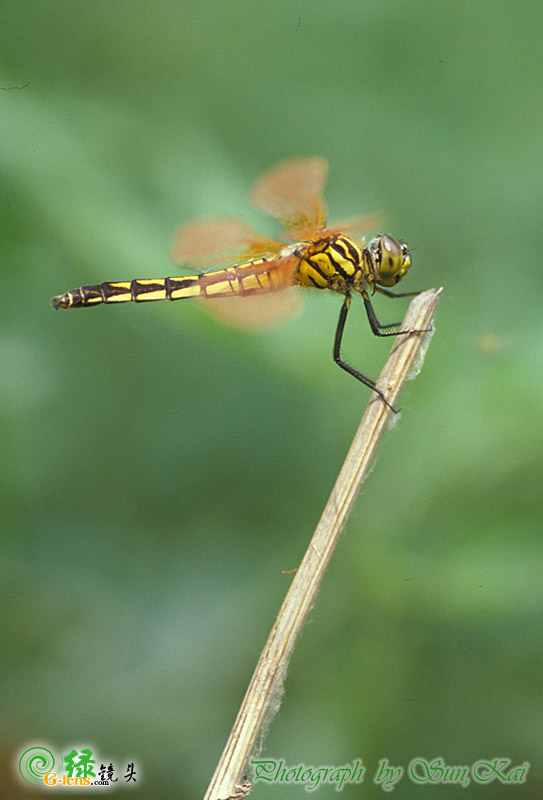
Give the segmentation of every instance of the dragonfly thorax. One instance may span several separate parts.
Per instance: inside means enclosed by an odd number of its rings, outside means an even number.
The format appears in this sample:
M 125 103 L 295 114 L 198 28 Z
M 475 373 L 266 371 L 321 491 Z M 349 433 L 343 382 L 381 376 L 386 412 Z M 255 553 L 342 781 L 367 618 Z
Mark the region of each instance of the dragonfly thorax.
M 368 274 L 366 263 L 370 252 L 360 247 L 348 236 L 339 234 L 296 246 L 295 253 L 299 256 L 300 260 L 295 279 L 296 283 L 302 286 L 313 287 L 321 289 L 329 289 L 348 295 L 352 290 L 360 291 L 369 285 Z

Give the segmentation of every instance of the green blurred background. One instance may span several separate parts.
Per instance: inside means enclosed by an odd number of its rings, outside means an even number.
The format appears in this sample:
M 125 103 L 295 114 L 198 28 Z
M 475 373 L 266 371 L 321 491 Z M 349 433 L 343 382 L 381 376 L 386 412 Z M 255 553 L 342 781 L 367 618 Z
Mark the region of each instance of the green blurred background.
M 274 330 L 253 334 L 226 328 L 193 303 L 155 304 L 54 313 L 49 297 L 84 283 L 176 274 L 167 257 L 173 232 L 182 221 L 234 212 L 273 235 L 275 226 L 248 206 L 246 196 L 255 177 L 276 160 L 293 155 L 323 154 L 332 164 L 327 196 L 332 218 L 384 209 L 388 230 L 412 245 L 414 264 L 404 290 L 444 286 L 435 333 L 422 373 L 402 394 L 403 413 L 384 441 L 293 657 L 282 707 L 266 738 L 264 754 L 292 764 L 341 765 L 361 757 L 369 770 L 364 787 L 344 787 L 344 798 L 384 796 L 371 780 L 380 758 L 404 767 L 416 756 L 462 766 L 497 755 L 533 765 L 521 797 L 541 797 L 541 531 L 542 271 L 543 6 L 537 3 L 322 0 L 193 2 L 3 0 L 0 58 L 0 121 L 2 313 L 2 750 L 7 769 L 27 743 L 92 744 L 104 758 L 139 763 L 141 782 L 132 794 L 166 799 L 202 797 L 280 603 L 315 526 L 370 394 L 331 362 L 331 348 L 340 299 L 308 291 L 303 314 Z M 369 375 L 377 376 L 391 345 L 373 338 L 359 302 L 352 312 L 344 353 Z M 303 797 L 303 789 L 258 784 L 255 798 Z M 509 798 L 513 789 L 496 784 L 469 787 L 469 797 Z M 400 318 L 407 303 L 376 300 L 383 322 Z M 417 798 L 424 789 L 403 778 L 400 796 Z M 459 788 L 435 786 L 432 797 L 464 797 Z M 16 781 L 8 796 L 24 794 Z

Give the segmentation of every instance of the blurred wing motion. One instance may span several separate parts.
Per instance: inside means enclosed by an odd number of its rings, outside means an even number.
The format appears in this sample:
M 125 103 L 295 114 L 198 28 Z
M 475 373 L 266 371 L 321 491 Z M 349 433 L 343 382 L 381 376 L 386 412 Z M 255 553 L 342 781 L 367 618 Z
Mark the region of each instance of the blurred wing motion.
M 266 328 L 292 316 L 301 309 L 301 296 L 291 288 L 296 266 L 294 262 L 280 264 L 280 270 L 274 265 L 285 244 L 262 236 L 241 219 L 234 217 L 225 217 L 204 221 L 198 221 L 186 224 L 180 228 L 175 237 L 171 253 L 172 261 L 182 266 L 205 271 L 238 265 L 242 262 L 259 262 L 276 271 L 277 286 L 273 291 L 264 283 L 260 291 L 256 285 L 251 294 L 222 297 L 218 299 L 203 298 L 197 301 L 205 311 L 229 325 L 247 330 L 258 330 Z M 284 288 L 288 291 L 278 291 Z
M 185 224 L 176 233 L 171 252 L 171 260 L 180 266 L 207 270 L 220 266 L 239 265 L 243 262 L 264 257 L 272 258 L 278 255 L 284 244 L 260 235 L 241 219 L 234 217 L 222 217 L 204 221 L 198 221 Z
M 381 229 L 383 225 L 382 213 L 376 212 L 369 214 L 348 218 L 338 221 L 334 221 L 334 224 L 326 229 L 328 234 L 332 235 L 337 234 L 347 234 L 359 242 L 364 240 L 364 236 L 368 231 Z
M 256 331 L 270 328 L 298 314 L 303 306 L 302 295 L 293 287 L 288 287 L 280 292 L 270 292 L 241 297 L 225 297 L 218 299 L 195 300 L 203 310 L 228 326 L 249 331 Z
M 254 185 L 250 198 L 255 206 L 279 220 L 281 224 L 294 240 L 303 241 L 311 238 L 318 231 L 323 230 L 326 223 L 326 209 L 322 194 L 328 173 L 328 163 L 323 157 L 312 157 L 287 159 L 272 167 L 261 176 Z

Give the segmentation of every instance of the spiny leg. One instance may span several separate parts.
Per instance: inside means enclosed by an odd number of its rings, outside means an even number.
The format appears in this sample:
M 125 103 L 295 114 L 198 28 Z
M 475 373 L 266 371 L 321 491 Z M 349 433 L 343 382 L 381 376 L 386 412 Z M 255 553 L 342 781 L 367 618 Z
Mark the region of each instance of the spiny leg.
M 342 338 L 344 332 L 347 315 L 351 304 L 351 296 L 346 296 L 341 309 L 335 336 L 333 354 L 333 358 L 335 363 L 351 375 L 378 395 L 392 412 L 399 413 L 387 400 L 383 393 L 376 387 L 375 382 L 364 375 L 342 359 L 340 354 Z

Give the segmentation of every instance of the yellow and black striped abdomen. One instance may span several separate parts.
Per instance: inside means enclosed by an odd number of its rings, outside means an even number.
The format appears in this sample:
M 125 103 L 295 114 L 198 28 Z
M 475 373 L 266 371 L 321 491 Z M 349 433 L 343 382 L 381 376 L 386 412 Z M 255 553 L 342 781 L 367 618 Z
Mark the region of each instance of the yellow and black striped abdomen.
M 346 294 L 368 285 L 368 271 L 366 267 L 366 250 L 361 248 L 346 235 L 334 235 L 316 241 L 289 246 L 278 257 L 270 259 L 262 258 L 235 266 L 196 275 L 150 279 L 137 279 L 129 281 L 108 282 L 80 287 L 53 298 L 54 308 L 68 308 L 89 307 L 105 303 L 141 302 L 193 298 L 215 298 L 257 295 L 277 291 L 295 283 L 301 286 L 328 289 Z
M 296 281 L 298 285 L 323 289 L 329 288 L 347 295 L 355 282 L 358 283 L 363 275 L 363 268 L 364 258 L 363 251 L 347 236 L 339 235 L 334 237 L 317 241 L 308 245 L 306 251 L 300 254 L 300 262 L 296 276 Z
M 279 269 L 264 259 L 220 270 L 184 277 L 170 277 L 158 279 L 137 279 L 129 281 L 107 282 L 95 285 L 84 286 L 53 298 L 52 304 L 56 308 L 67 308 L 88 307 L 104 303 L 140 302 L 192 298 L 215 298 L 261 294 L 276 291 L 285 287 L 285 272 L 288 265 L 292 273 L 292 258 L 280 260 L 285 264 Z

